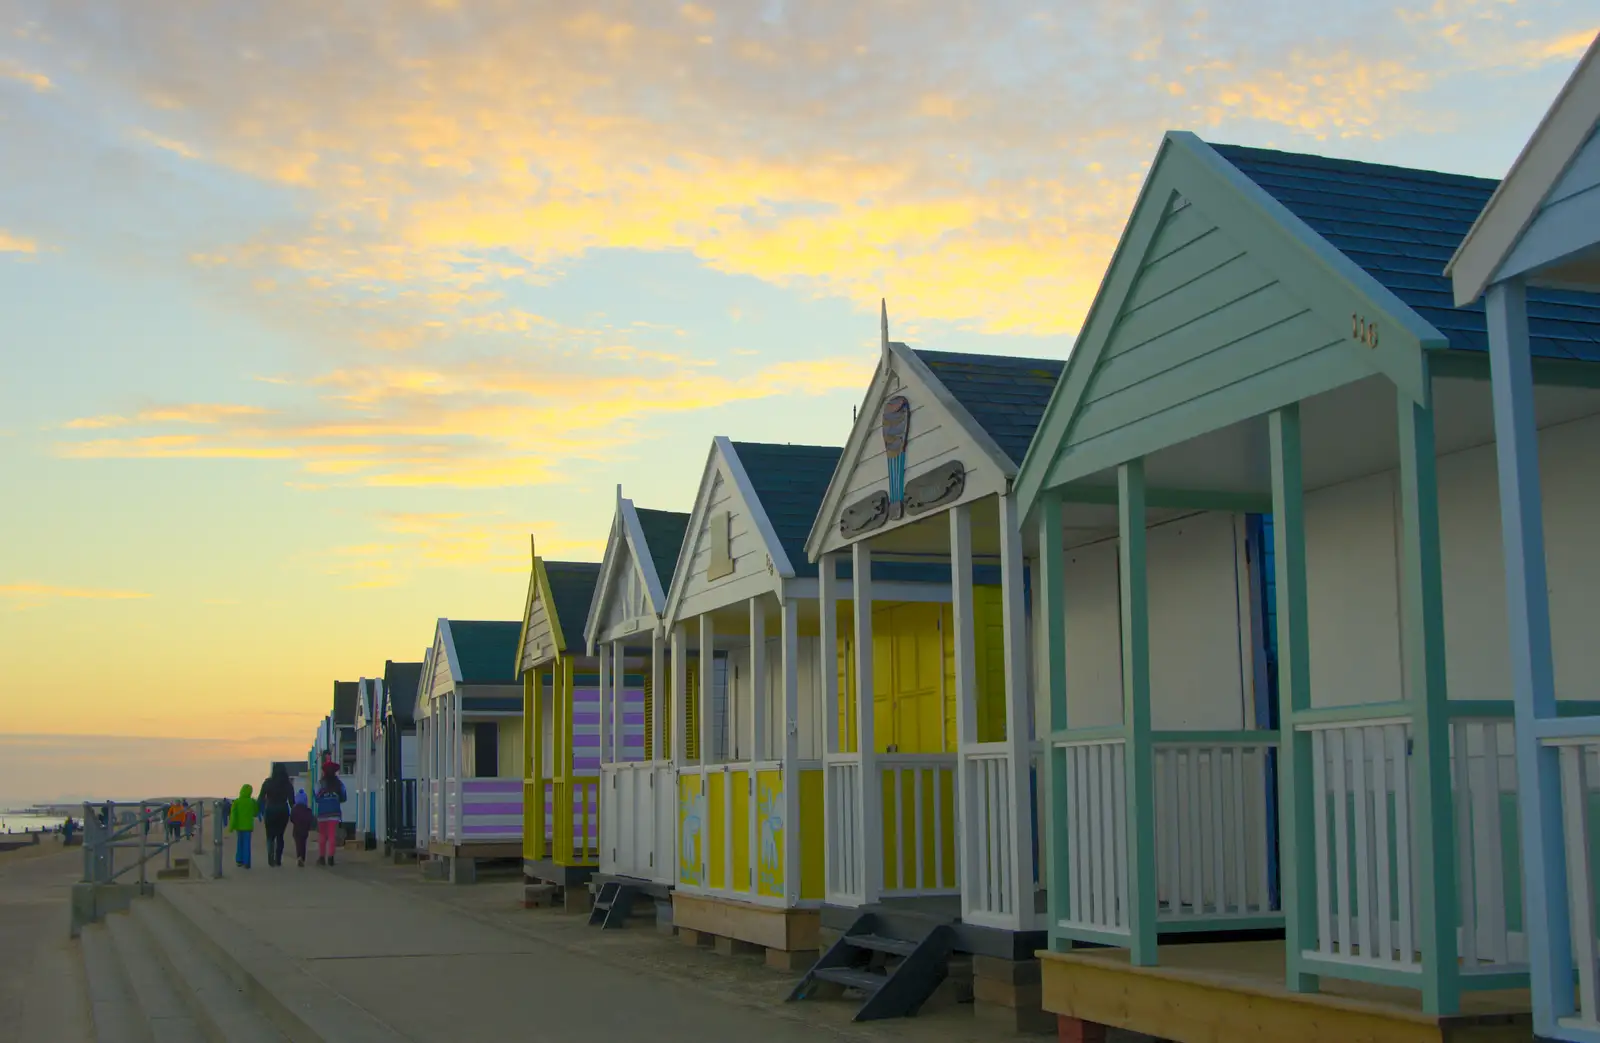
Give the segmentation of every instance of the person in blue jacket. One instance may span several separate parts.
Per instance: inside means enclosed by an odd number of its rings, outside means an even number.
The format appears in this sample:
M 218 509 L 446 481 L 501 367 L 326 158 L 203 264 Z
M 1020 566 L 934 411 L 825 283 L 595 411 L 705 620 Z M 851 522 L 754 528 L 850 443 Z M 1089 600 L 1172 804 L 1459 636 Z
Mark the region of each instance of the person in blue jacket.
M 319 852 L 318 865 L 333 866 L 335 861 L 334 853 L 342 817 L 342 806 L 347 798 L 346 789 L 338 774 L 338 766 L 333 760 L 323 763 L 321 780 L 313 798 L 314 808 L 318 821 Z

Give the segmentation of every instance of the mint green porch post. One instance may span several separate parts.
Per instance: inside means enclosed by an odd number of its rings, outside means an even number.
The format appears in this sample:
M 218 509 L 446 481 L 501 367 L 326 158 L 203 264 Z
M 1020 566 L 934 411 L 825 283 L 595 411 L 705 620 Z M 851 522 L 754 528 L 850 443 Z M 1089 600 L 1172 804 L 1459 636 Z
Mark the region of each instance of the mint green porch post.
M 1281 902 L 1285 918 L 1286 987 L 1293 992 L 1317 992 L 1319 977 L 1304 970 L 1303 952 L 1318 945 L 1315 818 L 1311 735 L 1295 730 L 1296 714 L 1310 708 L 1309 643 L 1301 436 L 1298 404 L 1289 405 L 1269 415 L 1277 622 L 1280 741 L 1278 756 Z
M 1431 400 L 1431 376 L 1424 380 L 1425 401 L 1418 403 L 1397 392 L 1401 515 L 1400 580 L 1403 663 L 1412 720 L 1415 863 L 1419 879 L 1418 909 L 1422 958 L 1422 1000 L 1425 1013 L 1450 1014 L 1458 1012 L 1460 988 L 1456 929 L 1459 916 L 1452 803 L 1434 428 Z
M 1118 467 L 1119 538 L 1126 773 L 1127 840 L 1130 949 L 1130 964 L 1150 967 L 1157 963 L 1157 905 L 1154 833 L 1153 760 L 1149 674 L 1149 640 L 1146 556 L 1146 492 L 1143 460 L 1134 460 Z
M 1064 577 L 1065 557 L 1063 548 L 1062 499 L 1059 491 L 1046 491 L 1038 500 L 1038 572 L 1046 668 L 1045 682 L 1049 710 L 1043 737 L 1046 769 L 1044 793 L 1047 911 L 1050 947 L 1053 952 L 1071 949 L 1071 940 L 1060 935 L 1059 925 L 1067 908 L 1069 865 L 1066 829 L 1067 801 L 1064 756 L 1053 744 L 1056 734 L 1067 729 Z

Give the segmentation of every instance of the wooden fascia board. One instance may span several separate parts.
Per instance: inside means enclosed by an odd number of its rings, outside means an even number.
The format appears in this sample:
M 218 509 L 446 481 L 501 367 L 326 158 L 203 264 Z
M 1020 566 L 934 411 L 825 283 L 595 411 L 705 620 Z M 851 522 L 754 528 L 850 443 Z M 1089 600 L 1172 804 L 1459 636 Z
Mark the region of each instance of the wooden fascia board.
M 535 555 L 531 564 L 522 623 L 516 650 L 516 661 L 514 668 L 516 675 L 520 676 L 522 672 L 522 663 L 526 653 L 528 636 L 531 628 L 531 617 L 535 596 L 537 580 L 537 556 Z
M 1121 306 L 1140 271 L 1143 258 L 1164 217 L 1173 190 L 1166 182 L 1164 161 L 1174 142 L 1170 133 L 1163 138 L 1084 321 L 1014 483 L 1020 515 L 1027 518 L 1066 439 L 1072 421 L 1121 310 Z
M 1272 513 L 1272 499 L 1270 493 L 1257 493 L 1168 488 L 1149 488 L 1146 493 L 1146 503 L 1149 508 L 1168 510 L 1220 511 L 1230 513 Z M 1118 503 L 1118 489 L 1112 485 L 1097 485 L 1078 483 L 1062 491 L 1062 501 L 1068 503 L 1114 506 Z
M 652 606 L 658 614 L 665 602 L 665 592 L 661 589 L 659 577 L 653 559 L 654 555 L 645 538 L 635 504 L 630 500 L 624 500 L 623 520 L 627 537 L 631 550 L 632 565 L 638 573 L 650 595 Z
M 1539 213 L 1545 198 L 1562 178 L 1600 120 L 1600 36 L 1595 38 L 1445 268 L 1445 274 L 1452 279 L 1456 306 L 1464 306 L 1476 300 L 1494 280 L 1505 261 Z
M 1533 383 L 1538 386 L 1600 389 L 1600 364 L 1578 360 L 1535 357 L 1531 360 Z M 1429 358 L 1430 372 L 1434 377 L 1487 381 L 1491 380 L 1490 361 L 1487 352 L 1454 350 L 1431 353 Z
M 889 359 L 888 355 L 880 355 L 879 362 L 869 383 L 854 423 L 805 544 L 805 550 L 808 560 L 814 563 L 819 559 L 831 520 L 841 508 L 841 502 L 847 490 L 849 474 L 872 430 L 869 405 L 881 396 L 888 375 Z
M 592 654 L 598 626 L 608 599 L 610 582 L 616 568 L 616 555 L 623 541 L 620 536 L 623 505 L 626 501 L 619 496 L 616 510 L 608 535 L 606 550 L 603 555 L 601 569 L 591 600 L 583 631 L 586 652 Z M 519 664 L 522 659 L 519 651 Z
M 564 654 L 568 649 L 568 643 L 565 637 L 561 620 L 554 604 L 544 560 L 541 556 L 536 561 L 536 567 L 540 596 L 535 608 L 544 612 L 550 622 L 553 643 L 558 654 Z
M 779 576 L 787 578 L 795 575 L 794 569 L 772 526 L 764 505 L 756 494 L 745 468 L 730 440 L 724 436 L 717 436 L 728 472 L 741 497 L 745 499 L 750 510 L 753 522 L 760 533 Z
M 708 507 L 710 491 L 717 473 L 720 450 L 719 440 L 714 438 L 709 450 L 686 531 L 684 547 L 680 550 L 669 589 L 663 620 L 669 628 L 675 624 L 677 610 L 683 596 L 683 588 L 688 581 L 693 558 L 692 549 L 704 522 Z

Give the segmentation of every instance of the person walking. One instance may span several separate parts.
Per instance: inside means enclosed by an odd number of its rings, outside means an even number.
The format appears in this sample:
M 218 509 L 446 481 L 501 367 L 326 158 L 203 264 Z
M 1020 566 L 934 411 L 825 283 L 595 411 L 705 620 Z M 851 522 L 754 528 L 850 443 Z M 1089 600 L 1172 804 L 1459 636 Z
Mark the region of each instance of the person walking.
M 247 869 L 251 867 L 251 850 L 253 827 L 258 812 L 257 803 L 252 794 L 251 784 L 243 784 L 238 799 L 233 802 L 228 823 L 237 836 L 236 853 L 236 866 Z
M 166 837 L 168 843 L 173 843 L 180 839 L 185 812 L 182 805 L 178 799 L 173 799 L 167 807 L 165 815 Z
M 347 799 L 346 789 L 338 774 L 338 765 L 330 759 L 322 767 L 322 778 L 315 795 L 314 803 L 318 822 L 319 844 L 318 864 L 332 866 L 335 861 L 334 853 L 342 817 L 342 805 Z
M 184 804 L 185 811 L 184 834 L 186 839 L 192 839 L 198 822 L 198 816 L 195 807 L 191 806 L 189 802 L 185 799 Z
M 266 829 L 268 865 L 272 867 L 281 867 L 285 840 L 285 834 L 289 821 L 294 792 L 286 767 L 281 763 L 274 763 L 270 776 L 263 782 L 260 792 L 260 813 Z
M 317 818 L 310 808 L 306 793 L 302 790 L 297 792 L 294 805 L 290 814 L 298 866 L 304 868 L 309 834 L 317 825 Z

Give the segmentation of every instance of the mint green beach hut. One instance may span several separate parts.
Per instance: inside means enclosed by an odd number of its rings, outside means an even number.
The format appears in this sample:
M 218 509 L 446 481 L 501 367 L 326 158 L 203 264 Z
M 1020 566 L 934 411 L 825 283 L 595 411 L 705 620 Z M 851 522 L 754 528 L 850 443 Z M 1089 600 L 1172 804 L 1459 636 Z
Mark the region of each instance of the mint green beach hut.
M 1169 1039 L 1246 1038 L 1271 1025 L 1273 1038 L 1441 1038 L 1465 1024 L 1528 1038 L 1528 971 L 1516 826 L 1517 790 L 1486 327 L 1482 309 L 1456 309 L 1442 269 L 1495 188 L 1492 180 L 1229 146 L 1177 132 L 1166 135 L 1015 486 L 1038 560 L 1038 647 L 1050 708 L 1045 741 L 1050 949 L 1042 966 L 1045 1009 L 1079 1022 L 1115 1025 Z M 1600 460 L 1600 298 L 1571 293 L 1541 302 L 1534 336 L 1549 363 L 1536 369 L 1531 408 L 1555 511 L 1548 510 L 1550 574 L 1589 584 L 1600 578 L 1600 557 L 1584 497 Z M 1272 542 L 1252 568 L 1271 568 L 1275 644 L 1268 728 L 1184 724 L 1174 707 L 1205 704 L 1227 680 L 1187 669 L 1207 622 L 1239 616 L 1233 593 L 1176 582 L 1193 563 L 1170 530 L 1257 512 L 1271 515 Z M 1600 672 L 1600 646 L 1573 613 L 1552 623 L 1572 677 Z M 1277 923 L 1285 936 L 1176 944 L 1206 931 Z M 1263 873 L 1258 830 L 1269 824 L 1279 868 Z M 1083 629 L 1093 626 L 1116 656 L 1094 658 Z M 1091 576 L 1083 563 L 1104 550 L 1105 567 Z M 1573 688 L 1563 710 L 1584 710 Z

